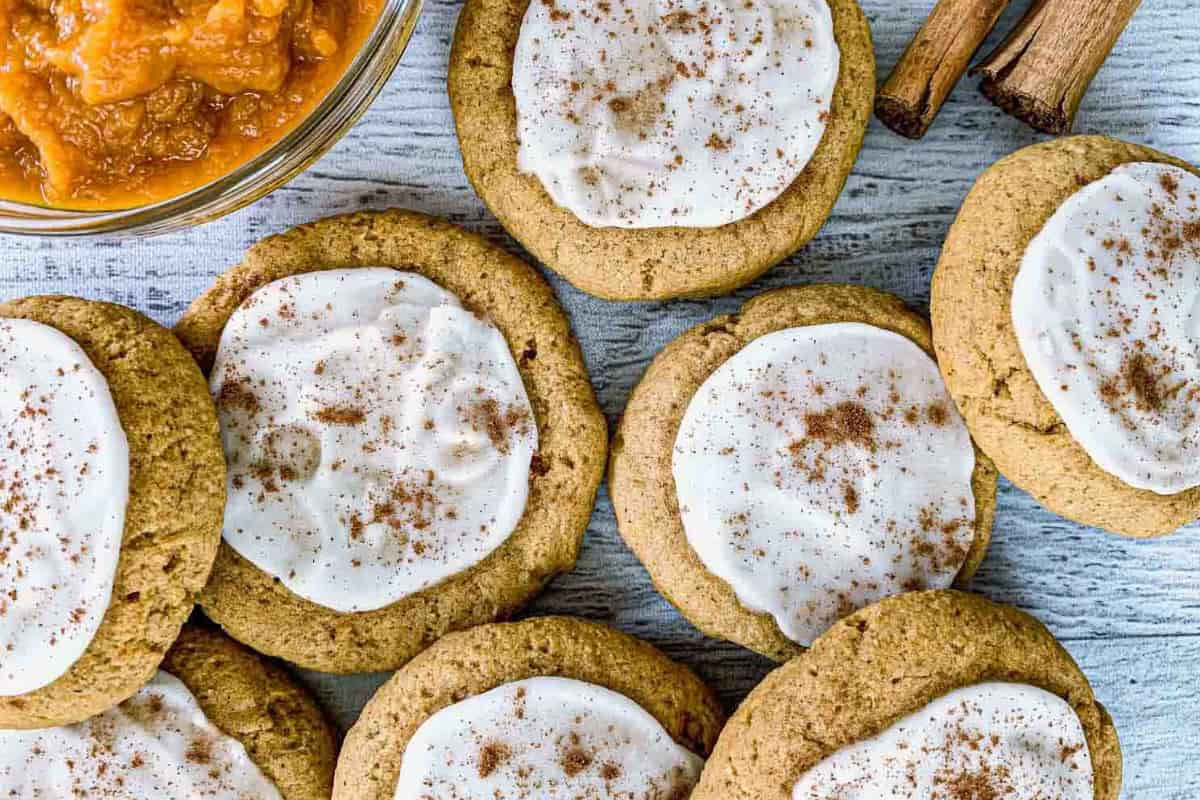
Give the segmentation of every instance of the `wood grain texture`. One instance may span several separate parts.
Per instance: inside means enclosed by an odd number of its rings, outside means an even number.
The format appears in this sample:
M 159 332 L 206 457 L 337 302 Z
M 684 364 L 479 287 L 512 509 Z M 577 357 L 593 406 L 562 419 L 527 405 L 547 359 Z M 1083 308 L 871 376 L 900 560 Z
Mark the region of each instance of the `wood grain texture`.
M 1120 729 L 1126 756 L 1127 800 L 1194 800 L 1200 796 L 1200 762 L 1195 757 L 1200 721 L 1200 525 L 1158 541 L 1133 542 L 1065 522 L 1039 508 L 1027 495 L 1002 482 L 995 536 L 974 586 L 994 599 L 1012 603 L 1041 618 L 1077 657 Z M 462 171 L 443 83 L 458 0 L 429 0 L 409 51 L 382 96 L 351 134 L 309 172 L 252 208 L 191 233 L 144 241 L 40 241 L 0 237 L 0 299 L 41 292 L 64 292 L 130 304 L 167 324 L 254 240 L 316 217 L 367 207 L 404 206 L 450 218 L 519 253 L 469 189 Z M 650 357 L 670 338 L 767 288 L 816 280 L 860 283 L 897 293 L 922 310 L 927 306 L 930 276 L 940 245 L 962 198 L 984 166 L 1021 146 L 1045 139 L 979 96 L 976 78 L 960 83 L 923 141 L 911 143 L 873 122 L 855 171 L 825 230 L 800 253 L 732 297 L 706 301 L 624 304 L 595 300 L 551 278 L 576 328 L 602 406 L 612 424 Z M 1191 0 L 1157 0 L 1143 4 L 1084 100 L 1075 129 L 1136 140 L 1200 164 L 1200 19 Z M 730 708 L 767 672 L 768 662 L 739 648 L 704 639 L 652 590 L 644 572 L 617 536 L 611 505 L 603 488 L 577 570 L 556 580 L 530 613 L 572 613 L 613 624 L 659 645 L 701 672 Z M 880 81 L 885 77 L 932 7 L 934 0 L 864 0 L 876 41 Z M 382 676 L 337 679 L 308 674 L 308 680 L 344 730 Z M 982 50 L 996 46 L 1029 5 L 1014 1 Z

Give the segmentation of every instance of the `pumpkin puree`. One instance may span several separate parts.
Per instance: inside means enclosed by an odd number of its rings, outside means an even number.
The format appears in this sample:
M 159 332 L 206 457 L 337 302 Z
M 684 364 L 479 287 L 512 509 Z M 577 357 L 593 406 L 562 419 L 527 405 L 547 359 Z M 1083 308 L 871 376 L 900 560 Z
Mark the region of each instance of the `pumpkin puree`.
M 63 208 L 120 209 L 166 199 L 202 185 L 233 170 L 281 138 L 307 115 L 338 79 L 373 27 L 385 0 L 0 0 L 0 198 Z

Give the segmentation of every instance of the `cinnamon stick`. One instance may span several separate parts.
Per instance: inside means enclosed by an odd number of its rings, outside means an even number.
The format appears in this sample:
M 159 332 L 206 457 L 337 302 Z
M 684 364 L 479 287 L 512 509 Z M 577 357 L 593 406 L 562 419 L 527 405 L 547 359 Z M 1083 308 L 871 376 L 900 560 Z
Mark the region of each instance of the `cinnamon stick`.
M 1078 107 L 1089 85 L 1142 0 L 1036 0 L 1010 36 L 971 73 L 985 76 L 981 88 L 985 95 L 1004 110 L 1037 129 L 1054 134 L 1065 134 L 1071 130 Z
M 937 4 L 892 71 L 877 97 L 875 113 L 884 124 L 901 135 L 915 139 L 924 136 L 946 99 L 966 70 L 973 54 L 995 25 L 998 18 L 1008 5 L 1010 0 L 940 0 Z

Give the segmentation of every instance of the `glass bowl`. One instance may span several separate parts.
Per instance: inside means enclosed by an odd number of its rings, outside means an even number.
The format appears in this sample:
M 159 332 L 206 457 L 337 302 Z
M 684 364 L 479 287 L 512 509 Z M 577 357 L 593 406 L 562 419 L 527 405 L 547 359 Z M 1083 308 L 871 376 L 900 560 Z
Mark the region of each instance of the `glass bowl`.
M 170 199 L 122 210 L 102 211 L 64 210 L 0 200 L 0 232 L 44 236 L 76 236 L 98 234 L 153 235 L 176 231 L 216 219 L 250 204 L 283 185 L 319 159 L 357 122 L 388 80 L 408 44 L 421 10 L 422 0 L 387 0 L 376 25 L 340 79 L 310 114 L 272 146 L 223 177 Z

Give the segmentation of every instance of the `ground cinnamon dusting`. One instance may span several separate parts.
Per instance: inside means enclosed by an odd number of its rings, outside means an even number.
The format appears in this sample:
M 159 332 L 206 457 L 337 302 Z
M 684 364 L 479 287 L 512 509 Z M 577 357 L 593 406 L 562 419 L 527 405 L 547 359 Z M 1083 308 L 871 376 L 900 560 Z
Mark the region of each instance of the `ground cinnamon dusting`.
M 1160 184 L 1165 191 L 1171 196 L 1175 196 L 1178 189 L 1178 182 L 1174 176 L 1165 172 L 1160 175 Z
M 1074 745 L 1068 746 L 1064 745 L 1061 749 L 1060 754 L 1060 759 L 1064 764 L 1083 749 L 1083 745 Z
M 713 150 L 722 151 L 729 149 L 730 142 L 726 139 L 724 139 L 715 131 L 710 134 L 710 136 L 706 142 L 706 147 Z
M 196 739 L 190 744 L 185 756 L 189 762 L 200 764 L 207 764 L 211 762 L 212 758 L 212 743 L 207 739 Z
M 580 748 L 576 747 L 572 747 L 565 752 L 560 760 L 560 765 L 567 776 L 572 777 L 578 774 L 589 767 L 592 761 L 592 756 Z
M 656 126 L 666 109 L 665 99 L 667 91 L 673 81 L 673 76 L 664 76 L 633 93 L 610 98 L 606 105 L 612 114 L 616 129 L 646 137 Z
M 947 800 L 1003 800 L 1017 791 L 1008 779 L 1008 770 L 1004 766 L 994 767 L 984 763 L 978 770 L 963 770 L 940 775 L 934 780 L 949 793 Z
M 864 406 L 852 401 L 842 401 L 827 411 L 806 413 L 804 418 L 807 436 L 811 439 L 830 445 L 853 443 L 873 451 L 877 445 L 874 439 L 875 426 L 870 414 Z
M 669 13 L 663 16 L 663 21 L 665 26 L 668 31 L 678 33 L 691 33 L 694 28 L 694 23 L 696 18 L 694 14 L 685 10 L 678 10 Z
M 362 409 L 346 406 L 326 406 L 313 413 L 313 417 L 316 421 L 328 424 L 347 425 L 359 425 L 365 420 L 365 413 Z
M 230 379 L 224 381 L 219 388 L 217 401 L 220 405 L 230 408 L 236 408 L 251 413 L 257 412 L 260 408 L 258 399 L 251 389 L 249 381 L 242 379 L 238 380 Z
M 860 502 L 858 493 L 854 485 L 847 481 L 843 486 L 843 499 L 848 513 L 853 515 L 858 512 Z
M 514 436 L 525 436 L 529 431 L 530 419 L 528 413 L 519 407 L 511 405 L 503 409 L 495 399 L 490 397 L 471 407 L 466 413 L 467 421 L 475 430 L 485 432 L 494 447 L 503 454 L 509 454 L 511 441 Z
M 519 687 L 514 698 L 514 710 L 513 708 L 514 717 L 519 720 L 525 718 L 525 705 L 526 689 L 523 687 Z
M 499 742 L 493 742 L 485 745 L 480 752 L 478 764 L 478 773 L 480 778 L 486 778 L 490 775 L 511 756 L 511 750 L 506 744 Z
M 1164 404 L 1164 399 L 1160 391 L 1158 378 L 1152 370 L 1148 359 L 1143 353 L 1135 353 L 1127 359 L 1122 373 L 1127 387 L 1131 390 L 1135 397 L 1139 409 L 1149 411 L 1161 411 Z

